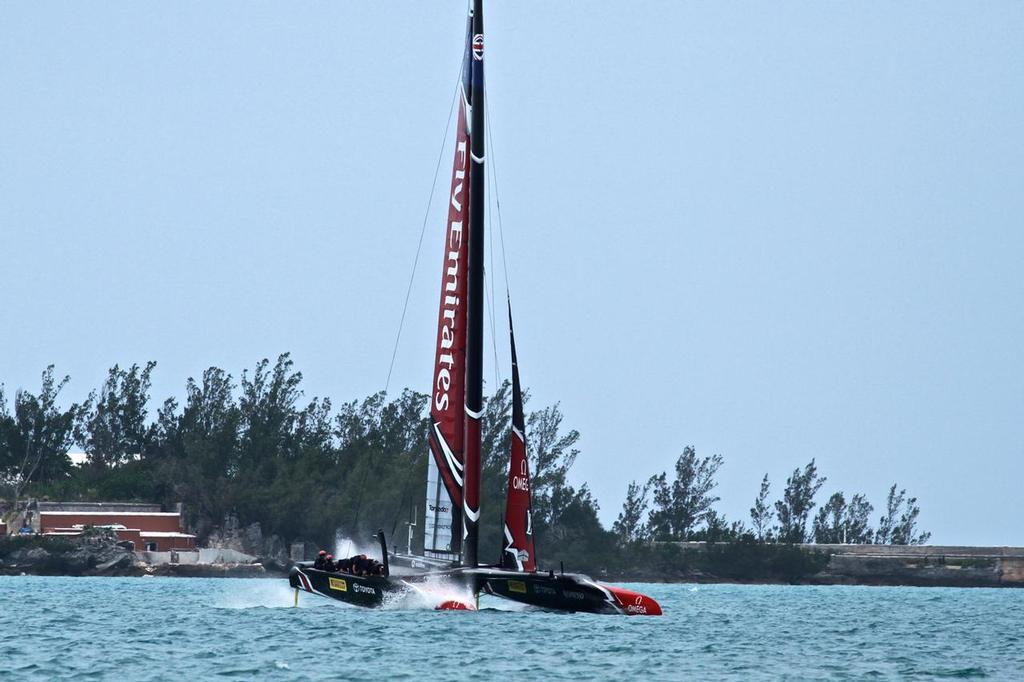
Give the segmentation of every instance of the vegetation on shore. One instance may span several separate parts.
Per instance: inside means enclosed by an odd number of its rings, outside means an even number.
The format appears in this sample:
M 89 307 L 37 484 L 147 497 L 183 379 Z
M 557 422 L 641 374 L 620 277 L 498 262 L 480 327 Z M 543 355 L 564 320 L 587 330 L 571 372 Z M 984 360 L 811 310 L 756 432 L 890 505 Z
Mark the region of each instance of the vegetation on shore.
M 331 545 L 337 533 L 363 538 L 382 527 L 393 538 L 404 538 L 405 523 L 421 510 L 427 462 L 427 396 L 407 389 L 395 397 L 380 393 L 336 407 L 327 399 L 302 400 L 301 376 L 286 353 L 272 363 L 265 359 L 237 379 L 215 366 L 186 382 L 184 402 L 169 397 L 149 417 L 150 379 L 155 363 L 110 368 L 106 381 L 83 402 L 63 406 L 59 397 L 67 382 L 46 368 L 38 393 L 18 390 L 10 406 L 0 386 L 0 494 L 9 508 L 25 497 L 89 501 L 106 500 L 184 503 L 187 527 L 204 541 L 231 515 L 244 524 L 259 522 L 264 534 Z M 527 423 L 534 507 L 534 530 L 542 562 L 564 560 L 568 567 L 600 573 L 631 573 L 636 565 L 670 574 L 684 567 L 725 577 L 747 575 L 751 571 L 784 580 L 815 571 L 819 560 L 786 544 L 812 542 L 915 544 L 928 540 L 917 528 L 918 502 L 894 484 L 875 528 L 869 524 L 873 508 L 863 495 L 835 491 L 814 515 L 815 497 L 826 481 L 812 461 L 789 476 L 779 499 L 772 501 L 766 475 L 750 512 L 750 523 L 728 520 L 716 511 L 716 475 L 724 460 L 720 455 L 700 458 L 692 447 L 685 447 L 673 470 L 629 485 L 621 512 L 611 530 L 600 525 L 597 502 L 586 485 L 570 486 L 566 476 L 579 454 L 579 432 L 565 427 L 557 403 L 528 413 Z M 511 390 L 505 382 L 486 400 L 483 428 L 482 497 L 491 500 L 504 499 L 510 432 Z M 484 539 L 483 560 L 498 559 L 502 504 L 484 506 L 481 532 Z M 670 542 L 687 540 L 720 542 L 698 556 Z M 74 466 L 67 453 L 76 445 L 86 453 L 86 463 Z

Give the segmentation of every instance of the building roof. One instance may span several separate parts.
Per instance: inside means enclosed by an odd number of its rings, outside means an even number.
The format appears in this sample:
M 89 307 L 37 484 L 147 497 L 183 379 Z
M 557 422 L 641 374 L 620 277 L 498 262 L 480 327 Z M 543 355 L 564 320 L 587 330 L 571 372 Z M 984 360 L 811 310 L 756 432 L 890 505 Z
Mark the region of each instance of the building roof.
M 38 513 L 42 515 L 65 516 L 87 516 L 91 515 L 96 516 L 143 516 L 152 517 L 154 516 L 177 517 L 181 515 L 177 512 L 136 512 L 114 511 L 56 511 L 42 510 Z

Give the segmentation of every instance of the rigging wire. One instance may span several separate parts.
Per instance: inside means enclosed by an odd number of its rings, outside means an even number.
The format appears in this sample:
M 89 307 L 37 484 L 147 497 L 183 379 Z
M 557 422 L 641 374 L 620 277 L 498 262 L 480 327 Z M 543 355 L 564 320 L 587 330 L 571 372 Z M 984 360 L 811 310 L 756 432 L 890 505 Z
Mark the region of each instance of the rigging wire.
M 402 332 L 406 316 L 420 256 L 431 206 L 442 161 L 454 110 L 455 104 L 459 97 L 459 90 L 463 77 L 463 55 L 460 54 L 460 61 L 452 96 L 450 108 L 441 142 L 430 191 L 422 223 L 415 256 L 405 298 L 384 388 L 384 395 L 388 392 Z M 409 498 L 409 492 L 410 476 L 407 476 L 403 491 L 402 499 L 396 512 L 393 526 L 397 526 L 397 519 L 403 505 Z M 361 506 L 361 494 L 365 487 L 368 470 L 364 474 L 360 488 L 360 498 L 356 513 L 357 520 Z M 393 527 L 392 539 L 395 532 Z
M 384 393 L 387 393 L 390 383 L 409 303 L 420 256 L 433 197 L 435 193 L 437 180 L 444 152 L 445 144 L 448 138 L 452 116 L 459 92 L 459 85 L 462 80 L 462 67 L 460 63 L 450 108 L 440 148 L 426 208 L 423 219 L 416 252 L 410 276 L 400 321 L 394 345 L 384 389 Z
M 500 196 L 498 190 L 498 182 L 493 140 L 491 136 L 491 131 L 488 102 L 485 98 L 485 117 L 487 121 L 486 129 L 488 138 L 488 157 L 490 157 L 489 169 L 494 178 L 494 191 L 493 195 L 495 201 L 501 247 L 502 260 L 507 297 L 510 301 L 510 293 L 509 276 L 500 205 Z
M 494 278 L 493 274 L 488 278 L 490 283 L 489 298 L 490 325 L 494 360 L 495 384 L 494 388 L 495 392 L 500 384 L 500 371 L 497 347 L 497 329 L 495 321 L 495 309 Z M 494 273 L 494 253 L 493 240 L 488 240 L 487 244 L 490 258 L 490 273 Z M 491 179 L 490 164 L 488 164 L 485 171 L 488 200 L 491 195 Z M 488 205 L 487 217 L 488 225 L 488 232 L 493 235 L 493 222 L 491 217 L 492 213 Z M 485 126 L 489 137 L 489 126 Z M 485 101 L 485 116 L 486 114 L 486 99 Z

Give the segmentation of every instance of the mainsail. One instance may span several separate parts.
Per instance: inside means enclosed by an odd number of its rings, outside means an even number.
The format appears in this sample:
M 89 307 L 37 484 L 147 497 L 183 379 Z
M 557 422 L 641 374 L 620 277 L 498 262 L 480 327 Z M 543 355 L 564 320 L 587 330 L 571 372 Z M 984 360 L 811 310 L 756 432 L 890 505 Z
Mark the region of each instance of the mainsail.
M 467 35 L 462 70 L 458 119 L 445 242 L 431 404 L 431 430 L 429 436 L 428 480 L 425 511 L 424 551 L 427 556 L 457 559 L 461 553 L 465 438 L 466 354 L 469 298 L 467 294 L 470 226 L 470 154 L 472 150 L 472 138 L 470 129 L 472 18 L 467 23 Z
M 508 311 L 512 366 L 512 424 L 511 449 L 504 528 L 504 543 L 501 562 L 503 567 L 524 571 L 536 571 L 536 556 L 533 538 L 530 481 L 526 444 L 524 412 L 513 327 L 510 301 Z

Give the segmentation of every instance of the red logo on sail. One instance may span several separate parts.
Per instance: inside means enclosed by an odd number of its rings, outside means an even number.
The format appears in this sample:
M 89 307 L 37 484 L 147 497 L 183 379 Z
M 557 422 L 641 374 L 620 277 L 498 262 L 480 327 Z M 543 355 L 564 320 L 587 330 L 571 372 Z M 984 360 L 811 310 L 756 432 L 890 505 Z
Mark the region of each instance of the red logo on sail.
M 472 48 L 474 60 L 483 60 L 484 40 L 482 34 L 476 34 L 473 39 Z

